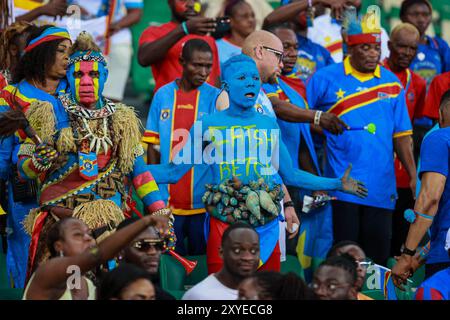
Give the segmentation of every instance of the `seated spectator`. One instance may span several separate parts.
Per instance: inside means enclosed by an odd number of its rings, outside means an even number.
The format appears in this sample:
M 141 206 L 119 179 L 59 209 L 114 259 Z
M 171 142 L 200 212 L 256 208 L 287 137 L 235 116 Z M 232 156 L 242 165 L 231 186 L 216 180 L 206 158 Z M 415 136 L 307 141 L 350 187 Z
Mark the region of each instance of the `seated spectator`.
M 357 279 L 355 283 L 355 286 L 358 291 L 358 300 L 371 300 L 373 299 L 359 292 L 362 289 L 366 275 L 367 269 L 370 264 L 364 252 L 360 246 L 356 242 L 347 240 L 345 241 L 341 241 L 335 244 L 330 250 L 327 255 L 327 258 L 343 255 L 341 254 L 347 254 L 354 258 L 358 265 L 357 270 Z
M 254 274 L 257 270 L 260 259 L 259 242 L 259 238 L 258 234 L 251 226 L 244 222 L 236 222 L 228 227 L 223 234 L 220 250 L 220 255 L 224 262 L 220 271 L 212 274 L 189 290 L 185 294 L 182 299 L 185 300 L 236 300 L 238 297 L 238 287 L 242 280 Z
M 97 290 L 97 300 L 155 300 L 155 289 L 152 283 L 150 274 L 144 270 L 131 264 L 124 263 L 110 272 L 106 273 L 102 279 L 100 285 Z
M 357 265 L 355 260 L 348 254 L 342 254 L 342 255 L 331 257 L 324 261 L 315 272 L 312 284 L 312 288 L 320 300 L 357 300 L 357 290 L 355 285 L 357 278 Z
M 151 26 L 144 30 L 139 40 L 138 60 L 140 65 L 145 67 L 151 66 L 154 79 L 156 83 L 154 90 L 155 92 L 164 85 L 176 79 L 181 77 L 183 69 L 179 61 L 182 48 L 187 41 L 191 39 L 198 38 L 205 40 L 209 45 L 213 52 L 213 64 L 210 75 L 207 81 L 209 84 L 219 86 L 220 82 L 220 69 L 217 49 L 214 38 L 206 35 L 215 31 L 216 24 L 215 19 L 200 17 L 199 2 L 196 0 L 167 0 L 172 14 L 172 21 L 160 26 Z
M 304 281 L 293 273 L 283 274 L 271 271 L 263 271 L 265 272 L 260 272 L 244 280 L 240 283 L 238 291 L 239 295 L 238 299 L 241 300 L 311 300 L 315 298 L 314 294 Z
M 235 55 L 241 54 L 243 43 L 246 37 L 252 33 L 256 28 L 255 14 L 249 3 L 244 0 L 234 0 L 229 3 L 225 9 L 225 16 L 230 18 L 230 32 L 222 38 L 216 41 L 219 56 L 219 60 L 221 65 L 230 58 Z
M 450 267 L 436 273 L 432 276 L 424 281 L 418 289 L 416 293 L 415 300 L 450 300 Z M 450 258 L 450 228 L 447 233 L 445 247 L 444 247 Z
M 137 235 L 129 245 L 122 250 L 119 256 L 119 265 L 126 263 L 134 265 L 143 269 L 151 275 L 151 279 L 154 286 L 156 296 L 156 300 L 176 300 L 173 296 L 160 288 L 159 270 L 160 258 L 164 245 L 164 241 L 160 237 L 158 232 L 152 225 Z M 118 231 L 141 219 L 134 217 L 125 220 L 120 223 L 117 229 Z
M 53 225 L 48 234 L 47 243 L 51 258 L 40 265 L 30 279 L 24 292 L 23 300 L 95 300 L 95 285 L 83 275 L 88 271 L 111 259 L 144 229 L 152 225 L 165 230 L 168 225 L 167 217 L 147 215 L 142 219 L 116 232 L 97 245 L 87 225 L 82 221 L 76 218 L 63 218 Z M 81 274 L 81 280 L 73 279 L 77 274 Z M 78 266 L 71 273 L 66 271 Z M 67 286 L 73 283 L 73 289 Z

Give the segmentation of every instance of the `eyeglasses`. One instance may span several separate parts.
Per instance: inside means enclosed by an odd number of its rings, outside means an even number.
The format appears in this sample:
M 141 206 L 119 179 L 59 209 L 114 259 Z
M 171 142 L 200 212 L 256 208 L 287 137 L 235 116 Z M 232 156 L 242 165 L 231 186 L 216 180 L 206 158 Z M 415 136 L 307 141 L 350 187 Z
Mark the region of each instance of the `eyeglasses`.
M 325 288 L 328 293 L 333 294 L 337 289 L 347 287 L 351 285 L 349 284 L 342 284 L 324 283 L 323 284 L 321 283 L 314 282 L 310 284 L 310 286 L 313 290 L 317 290 L 323 285 L 325 285 Z
M 153 248 L 158 251 L 162 251 L 164 248 L 164 242 L 163 240 L 155 239 L 143 239 L 141 240 L 136 242 L 131 246 L 142 252 L 146 252 L 150 250 L 150 248 Z
M 278 63 L 281 63 L 284 57 L 284 53 L 278 50 L 274 49 L 270 47 L 264 46 L 261 47 L 265 49 L 266 49 L 266 50 L 275 54 L 278 59 Z

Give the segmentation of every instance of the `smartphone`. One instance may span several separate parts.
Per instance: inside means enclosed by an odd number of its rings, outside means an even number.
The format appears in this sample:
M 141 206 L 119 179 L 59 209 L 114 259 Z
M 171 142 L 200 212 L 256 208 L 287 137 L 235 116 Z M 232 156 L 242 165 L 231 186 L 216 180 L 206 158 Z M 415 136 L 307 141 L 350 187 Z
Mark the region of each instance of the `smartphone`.
M 215 21 L 217 25 L 215 31 L 210 35 L 216 39 L 222 38 L 224 36 L 230 31 L 230 24 L 229 17 L 223 16 L 225 17 L 217 17 Z

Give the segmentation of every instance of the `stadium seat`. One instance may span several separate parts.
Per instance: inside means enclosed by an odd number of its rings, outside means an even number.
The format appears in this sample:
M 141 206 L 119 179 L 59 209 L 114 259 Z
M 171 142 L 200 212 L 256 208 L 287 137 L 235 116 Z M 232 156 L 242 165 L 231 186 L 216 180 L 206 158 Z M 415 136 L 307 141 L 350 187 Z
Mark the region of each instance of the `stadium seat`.
M 186 276 L 184 267 L 174 258 L 168 254 L 162 254 L 160 264 L 159 270 L 160 274 L 160 284 L 162 289 L 168 291 L 184 290 L 184 284 Z
M 194 256 L 186 256 L 185 258 L 191 261 L 197 261 L 197 264 L 192 273 L 186 276 L 184 284 L 184 288 L 185 290 L 195 285 L 205 279 L 208 275 L 207 264 L 206 255 L 198 255 Z
M 15 288 L 6 288 L 4 289 L 0 289 L 0 300 L 22 300 L 23 293 L 23 289 Z
M 0 289 L 8 289 L 10 288 L 7 270 L 6 260 L 6 256 L 4 252 L 3 251 L 3 237 L 0 237 Z
M 161 255 L 160 270 L 160 282 L 161 288 L 167 291 L 177 298 L 181 298 L 184 292 L 204 279 L 208 276 L 206 260 L 206 255 L 192 256 L 186 256 L 185 258 L 191 261 L 197 261 L 197 265 L 190 275 L 186 275 L 186 271 L 181 263 L 171 256 L 167 254 Z

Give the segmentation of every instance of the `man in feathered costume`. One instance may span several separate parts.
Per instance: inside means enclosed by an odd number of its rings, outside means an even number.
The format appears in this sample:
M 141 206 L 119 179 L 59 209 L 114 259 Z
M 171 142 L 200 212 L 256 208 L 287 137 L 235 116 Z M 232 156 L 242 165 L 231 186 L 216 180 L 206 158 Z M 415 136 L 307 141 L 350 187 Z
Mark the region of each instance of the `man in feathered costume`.
M 37 145 L 28 140 L 20 146 L 18 167 L 21 177 L 25 179 L 39 179 L 40 185 L 39 209 L 31 211 L 24 224 L 26 229 L 32 236 L 28 265 L 28 276 L 39 263 L 47 258 L 48 254 L 45 243 L 45 237 L 51 225 L 57 220 L 69 214 L 84 220 L 93 231 L 99 242 L 124 219 L 124 215 L 128 210 L 127 201 L 131 197 L 130 186 L 134 186 L 138 195 L 142 200 L 149 214 L 171 214 L 162 200 L 156 181 L 171 183 L 170 175 L 183 168 L 174 168 L 168 172 L 169 166 L 152 166 L 152 174 L 142 158 L 143 150 L 141 143 L 140 122 L 132 107 L 119 103 L 113 103 L 102 96 L 102 91 L 108 75 L 107 64 L 100 50 L 89 34 L 82 32 L 72 47 L 67 76 L 71 92 L 59 95 L 59 102 L 56 107 L 48 103 L 39 101 L 31 104 L 26 114 L 29 123 L 36 131 L 43 143 Z M 174 244 L 169 241 L 169 246 Z

